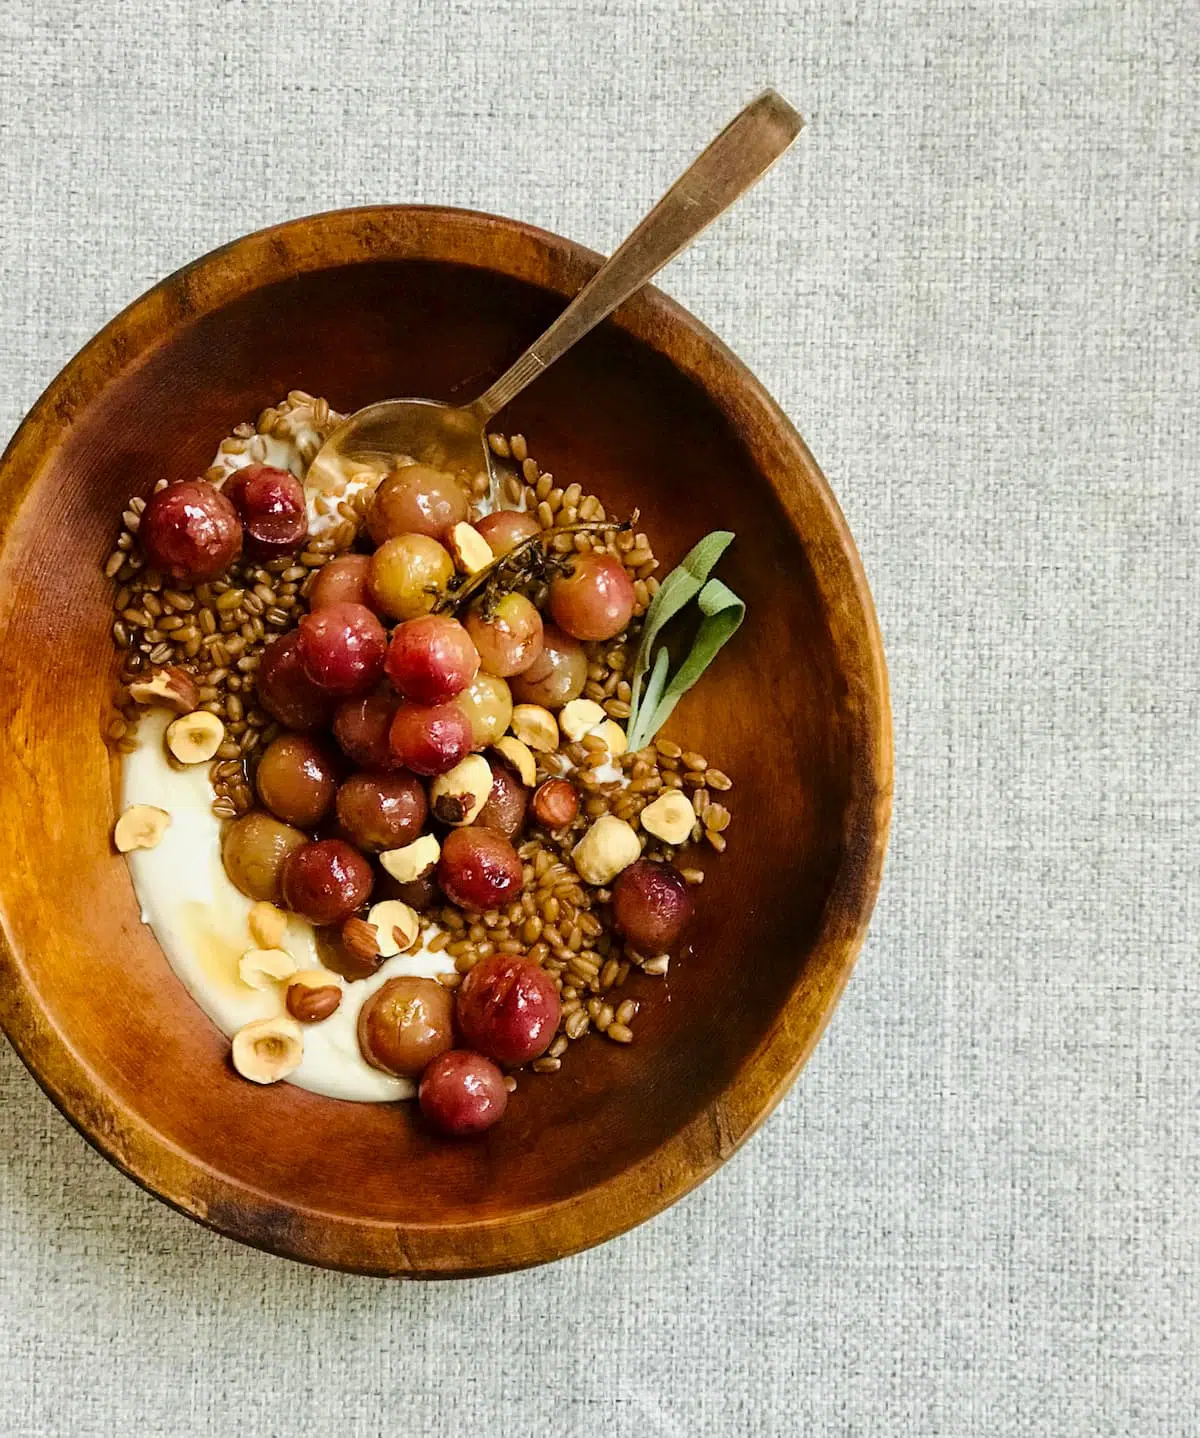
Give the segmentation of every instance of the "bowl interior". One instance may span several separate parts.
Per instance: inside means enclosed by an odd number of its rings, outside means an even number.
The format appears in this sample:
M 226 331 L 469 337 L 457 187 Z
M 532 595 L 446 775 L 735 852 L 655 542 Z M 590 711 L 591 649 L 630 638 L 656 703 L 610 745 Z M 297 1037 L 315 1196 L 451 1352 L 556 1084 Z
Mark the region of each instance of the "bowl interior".
M 542 1259 L 626 1227 L 690 1185 L 760 1119 L 815 1038 L 848 968 L 873 894 L 881 847 L 880 684 L 848 650 L 835 587 L 844 558 L 816 474 L 801 473 L 781 437 L 750 437 L 737 405 L 666 356 L 694 334 L 658 296 L 637 302 L 655 325 L 603 325 L 509 408 L 501 427 L 526 434 L 531 452 L 564 486 L 575 480 L 620 515 L 637 508 L 666 571 L 704 533 L 719 526 L 737 532 L 720 574 L 748 603 L 748 620 L 666 730 L 733 776 L 731 844 L 720 860 L 708 855 L 692 942 L 666 981 L 631 978 L 628 993 L 646 1001 L 628 1049 L 593 1038 L 554 1075 L 522 1081 L 503 1124 L 476 1143 L 433 1140 L 407 1110 L 321 1099 L 287 1085 L 256 1089 L 232 1074 L 225 1041 L 174 978 L 138 911 L 124 862 L 110 851 L 115 771 L 100 738 L 111 684 L 109 586 L 100 573 L 127 497 L 202 471 L 222 434 L 297 387 L 348 411 L 390 394 L 468 400 L 502 370 L 563 304 L 553 274 L 541 285 L 474 264 L 376 255 L 318 264 L 215 303 L 184 276 L 168 326 L 54 393 L 8 459 L 8 533 L 0 567 L 4 717 L 9 738 L 2 797 L 12 850 L 24 859 L 0 881 L 13 984 L 4 1017 L 27 1061 L 73 1119 L 116 1160 L 171 1201 L 235 1236 L 302 1257 L 382 1271 L 475 1271 Z M 860 594 L 847 594 L 854 625 L 874 633 Z M 721 1105 L 754 1064 L 758 1087 Z M 777 443 L 785 471 L 764 472 L 763 451 Z M 546 1221 L 550 1212 L 575 1212 L 566 1230 Z

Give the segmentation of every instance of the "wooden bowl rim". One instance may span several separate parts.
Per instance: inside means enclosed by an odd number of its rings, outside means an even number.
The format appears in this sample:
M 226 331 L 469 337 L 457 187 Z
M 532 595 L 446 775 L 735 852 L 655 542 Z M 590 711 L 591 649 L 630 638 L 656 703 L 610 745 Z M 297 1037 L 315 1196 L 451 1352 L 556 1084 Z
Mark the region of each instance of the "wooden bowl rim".
M 140 1186 L 196 1221 L 252 1246 L 317 1265 L 375 1275 L 450 1277 L 500 1272 L 562 1258 L 620 1234 L 666 1208 L 712 1174 L 764 1121 L 790 1086 L 822 1034 L 858 956 L 879 887 L 890 819 L 893 772 L 891 713 L 882 640 L 862 564 L 839 507 L 809 450 L 786 416 L 740 360 L 696 318 L 653 287 L 647 287 L 610 320 L 652 348 L 695 381 L 724 413 L 772 487 L 810 557 L 841 661 L 852 657 L 863 679 L 853 697 L 872 742 L 863 764 L 855 764 L 845 819 L 845 857 L 830 891 L 845 896 L 840 920 L 825 919 L 807 964 L 804 999 L 798 979 L 770 1030 L 717 1099 L 646 1158 L 581 1194 L 513 1214 L 446 1226 L 436 1221 L 403 1227 L 288 1206 L 282 1224 L 276 1199 L 230 1179 L 169 1143 L 99 1079 L 44 1013 L 0 915 L 0 1025 L 44 1092 L 88 1141 Z M 601 256 L 563 237 L 513 219 L 439 206 L 368 206 L 303 217 L 255 232 L 200 257 L 134 300 L 77 353 L 40 396 L 0 458 L 0 559 L 24 499 L 38 481 L 75 419 L 104 388 L 146 358 L 173 331 L 267 284 L 303 273 L 361 263 L 425 260 L 466 264 L 571 296 L 603 261 Z M 493 1256 L 488 1262 L 464 1261 L 455 1246 L 466 1231 Z M 803 532 L 799 497 L 807 486 Z

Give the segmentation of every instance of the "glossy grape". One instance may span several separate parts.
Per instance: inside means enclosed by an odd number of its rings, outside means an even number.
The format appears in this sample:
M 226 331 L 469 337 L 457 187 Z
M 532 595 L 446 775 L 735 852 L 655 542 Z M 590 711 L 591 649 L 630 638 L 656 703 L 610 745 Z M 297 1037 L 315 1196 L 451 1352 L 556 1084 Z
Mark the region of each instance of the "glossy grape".
M 398 701 L 389 695 L 373 694 L 344 701 L 338 705 L 333 718 L 333 731 L 340 748 L 357 767 L 368 770 L 384 772 L 402 767 L 392 754 L 389 735 Z
M 500 906 L 520 892 L 523 882 L 523 866 L 509 840 L 492 829 L 471 825 L 451 830 L 443 842 L 437 872 L 439 885 L 449 900 L 463 908 L 483 912 Z
M 393 758 L 404 767 L 427 777 L 447 772 L 471 751 L 471 727 L 466 715 L 454 701 L 432 706 L 419 705 L 404 701 L 397 706 L 390 732 L 390 742 Z
M 399 624 L 393 632 L 386 659 L 386 674 L 401 695 L 422 704 L 439 704 L 454 697 L 472 683 L 480 669 L 480 656 L 468 632 L 458 620 L 446 615 L 428 615 Z
M 367 515 L 367 529 L 376 546 L 397 535 L 420 534 L 439 540 L 456 524 L 467 518 L 469 501 L 466 490 L 454 476 L 425 465 L 415 464 L 392 471 L 380 483 Z
M 423 1114 L 429 1123 L 441 1133 L 454 1137 L 466 1137 L 486 1131 L 502 1118 L 507 1107 L 508 1095 L 501 1070 L 483 1055 L 466 1050 L 452 1049 L 438 1056 L 425 1069 L 419 1085 L 418 1100 Z
M 499 557 L 511 551 L 517 544 L 540 533 L 541 526 L 533 515 L 525 512 L 509 510 L 498 510 L 477 520 L 474 526 L 488 543 L 495 557 Z
M 512 698 L 519 703 L 535 703 L 552 710 L 561 709 L 564 705 L 582 694 L 587 678 L 588 661 L 583 646 L 575 639 L 553 626 L 544 627 L 542 651 L 527 670 L 513 678 L 511 685 Z
M 351 840 L 361 849 L 372 852 L 404 847 L 419 835 L 427 814 L 427 801 L 424 788 L 414 775 L 402 772 L 388 774 L 357 774 L 346 780 L 337 791 L 336 806 L 339 823 Z
M 471 749 L 481 750 L 492 744 L 506 732 L 512 719 L 513 701 L 509 686 L 503 678 L 480 671 L 470 685 L 457 696 L 455 701 L 467 716 L 471 729 Z
M 332 717 L 334 705 L 332 697 L 317 687 L 305 672 L 300 660 L 298 631 L 293 631 L 271 641 L 264 650 L 255 680 L 259 702 L 271 716 L 292 730 L 309 731 L 326 728 Z
M 353 603 L 373 608 L 369 587 L 370 555 L 349 553 L 333 559 L 317 571 L 308 594 L 309 609 L 314 611 L 339 603 Z
M 278 903 L 281 897 L 281 872 L 290 855 L 309 841 L 304 833 L 262 811 L 253 811 L 227 825 L 222 838 L 221 853 L 226 875 L 240 892 L 253 899 Z
M 466 629 L 474 643 L 484 670 L 501 677 L 509 677 L 527 670 L 542 652 L 543 626 L 541 615 L 529 599 L 519 593 L 510 593 L 503 596 L 486 619 L 479 608 L 473 608 L 466 618 Z
M 344 602 L 329 605 L 302 618 L 298 627 L 300 664 L 312 682 L 327 693 L 336 696 L 351 696 L 365 693 L 377 683 L 383 672 L 387 649 L 387 636 L 377 616 L 363 605 Z
M 290 471 L 263 464 L 253 464 L 234 472 L 226 482 L 224 492 L 233 504 L 242 521 L 246 552 L 256 558 L 268 560 L 289 555 L 302 548 L 308 534 L 307 506 L 303 485 Z
M 373 884 L 373 873 L 370 865 L 361 853 L 342 839 L 326 839 L 306 844 L 289 855 L 283 867 L 281 879 L 282 896 L 287 907 L 318 925 L 335 924 L 351 915 L 368 900 Z
M 284 734 L 275 739 L 262 754 L 255 776 L 255 783 L 260 799 L 271 812 L 286 823 L 305 828 L 312 828 L 327 814 L 333 804 L 336 791 L 336 770 L 333 756 L 325 743 L 305 734 Z
M 554 620 L 564 631 L 581 640 L 598 641 L 610 639 L 623 631 L 631 618 L 635 602 L 633 581 L 620 561 L 610 554 L 591 552 L 574 557 L 570 574 L 556 576 L 550 586 L 549 604 Z
M 497 953 L 480 961 L 468 974 L 457 991 L 456 1014 L 461 1033 L 470 1046 L 501 1064 L 518 1065 L 539 1057 L 552 1043 L 561 1015 L 561 1003 L 552 978 L 535 961 L 519 956 Z
M 243 539 L 242 525 L 231 501 L 211 484 L 200 479 L 169 485 L 150 498 L 142 515 L 138 531 L 139 540 L 150 564 L 174 580 L 192 582 L 213 578 L 223 573 L 241 552 Z
M 677 869 L 668 863 L 642 859 L 636 861 L 621 872 L 612 886 L 612 911 L 614 925 L 637 951 L 646 956 L 671 950 L 692 915 L 694 903 L 689 887 Z
M 489 758 L 488 762 L 492 772 L 492 786 L 487 800 L 474 822 L 478 826 L 494 830 L 510 841 L 519 834 L 524 824 L 529 796 L 529 792 L 510 767 L 496 759 Z
M 432 1061 L 449 1049 L 453 1041 L 454 1002 L 450 991 L 433 979 L 402 976 L 387 981 L 369 997 L 360 1010 L 357 1027 L 359 1047 L 364 1059 L 375 1068 L 399 1077 L 416 1077 Z
M 373 607 L 381 613 L 398 620 L 408 620 L 431 612 L 454 573 L 454 564 L 448 551 L 434 539 L 422 534 L 405 534 L 386 540 L 370 559 L 369 586 Z

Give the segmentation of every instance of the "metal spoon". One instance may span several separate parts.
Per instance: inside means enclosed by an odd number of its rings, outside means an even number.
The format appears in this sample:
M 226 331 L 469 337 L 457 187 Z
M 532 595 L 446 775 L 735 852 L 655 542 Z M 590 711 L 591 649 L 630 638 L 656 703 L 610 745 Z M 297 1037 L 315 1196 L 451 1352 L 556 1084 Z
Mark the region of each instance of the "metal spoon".
M 496 413 L 583 336 L 646 283 L 754 183 L 793 142 L 804 121 L 774 90 L 765 90 L 717 136 L 543 334 L 476 400 L 461 408 L 418 397 L 382 401 L 354 413 L 330 435 L 310 466 L 310 479 L 335 488 L 364 469 L 385 473 L 403 456 L 456 474 L 492 473 L 485 426 Z

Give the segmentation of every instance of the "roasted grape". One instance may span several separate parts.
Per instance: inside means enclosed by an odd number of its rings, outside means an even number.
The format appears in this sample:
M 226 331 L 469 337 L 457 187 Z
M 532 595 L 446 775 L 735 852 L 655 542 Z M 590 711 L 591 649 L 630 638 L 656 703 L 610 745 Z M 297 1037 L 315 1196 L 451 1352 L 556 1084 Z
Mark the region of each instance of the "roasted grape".
M 454 1002 L 450 991 L 433 979 L 402 976 L 387 981 L 369 997 L 360 1010 L 358 1022 L 358 1041 L 363 1058 L 375 1068 L 399 1077 L 415 1077 L 432 1061 L 449 1049 L 453 1041 Z
M 370 555 L 349 553 L 338 556 L 318 570 L 308 593 L 309 609 L 314 611 L 339 603 L 353 603 L 372 608 L 369 586 Z
M 540 533 L 542 527 L 531 513 L 509 510 L 497 510 L 476 520 L 475 527 L 488 543 L 495 557 L 499 557 L 509 553 L 517 544 Z
M 678 870 L 668 863 L 643 859 L 635 861 L 621 872 L 612 886 L 612 909 L 614 925 L 634 949 L 647 956 L 669 951 L 676 942 L 692 914 L 694 905 L 690 889 Z
M 309 829 L 319 823 L 332 806 L 336 790 L 336 773 L 334 759 L 327 745 L 305 734 L 283 734 L 273 741 L 262 754 L 255 777 L 256 788 L 264 806 L 286 823 Z
M 569 573 L 556 576 L 550 586 L 550 609 L 556 623 L 567 633 L 581 640 L 599 641 L 613 638 L 626 627 L 632 615 L 635 602 L 633 581 L 620 561 L 610 554 L 592 552 L 575 556 Z
M 455 702 L 467 716 L 471 729 L 471 748 L 481 750 L 496 742 L 507 730 L 512 718 L 513 700 L 508 684 L 504 679 L 481 671 L 467 688 L 456 697 Z
M 428 615 L 399 624 L 393 632 L 386 659 L 386 674 L 401 695 L 416 702 L 429 705 L 442 703 L 463 691 L 474 679 L 480 668 L 480 656 L 468 632 L 458 620 L 446 615 Z
M 261 811 L 254 811 L 230 823 L 224 831 L 221 848 L 223 865 L 230 880 L 241 893 L 253 899 L 277 903 L 281 896 L 281 872 L 290 855 L 308 842 L 305 833 Z
M 523 881 L 523 868 L 520 860 L 508 839 L 491 829 L 472 825 L 451 830 L 443 843 L 437 871 L 439 885 L 450 901 L 463 908 L 481 912 L 496 908 L 511 899 L 520 891 Z
M 389 695 L 375 694 L 344 701 L 338 705 L 333 721 L 334 735 L 341 749 L 357 767 L 368 770 L 384 772 L 402 767 L 392 754 L 389 737 L 397 701 Z
M 304 488 L 298 479 L 288 471 L 264 464 L 253 464 L 234 472 L 226 482 L 224 491 L 241 517 L 247 553 L 258 559 L 269 560 L 292 554 L 302 547 L 308 533 L 307 510 Z
M 337 791 L 336 805 L 339 824 L 355 845 L 369 852 L 380 852 L 388 849 L 404 847 L 419 835 L 427 813 L 427 800 L 423 786 L 411 773 L 398 772 L 390 774 L 357 774 L 346 780 Z
M 561 1002 L 550 975 L 531 959 L 499 952 L 482 960 L 470 970 L 457 992 L 456 1013 L 461 1034 L 470 1046 L 501 1064 L 518 1065 L 539 1057 L 552 1043 L 561 1015 Z
M 488 672 L 504 678 L 527 671 L 542 651 L 543 623 L 538 611 L 528 598 L 518 593 L 510 593 L 503 596 L 486 617 L 479 608 L 472 609 L 466 619 L 466 629 L 476 648 L 483 668 Z
M 138 533 L 141 544 L 149 563 L 176 581 L 195 582 L 213 578 L 223 573 L 242 551 L 243 533 L 236 509 L 224 494 L 207 481 L 195 480 L 170 485 L 154 494 L 148 502 L 142 515 Z
M 587 678 L 588 661 L 582 644 L 553 626 L 548 625 L 544 628 L 541 652 L 526 671 L 512 678 L 511 691 L 515 702 L 538 704 L 552 710 L 561 709 L 564 705 L 582 694 Z
M 511 841 L 519 834 L 524 824 L 529 792 L 507 765 L 494 759 L 488 759 L 492 774 L 492 785 L 488 798 L 474 822 L 479 826 L 496 831 Z
M 441 1133 L 455 1137 L 466 1137 L 486 1131 L 502 1118 L 507 1105 L 508 1094 L 501 1071 L 491 1060 L 476 1052 L 454 1049 L 441 1054 L 426 1067 L 419 1085 L 418 1098 L 422 1113 L 430 1124 Z
M 439 540 L 456 524 L 466 519 L 469 501 L 466 490 L 454 476 L 422 464 L 414 464 L 393 471 L 384 477 L 377 490 L 367 515 L 367 528 L 376 546 L 398 535 L 419 534 Z
M 387 649 L 387 636 L 376 615 L 363 605 L 344 602 L 329 605 L 302 618 L 298 627 L 300 660 L 306 675 L 324 692 L 337 696 L 351 696 L 365 693 L 375 685 L 382 675 Z
M 453 700 L 439 705 L 427 706 L 402 701 L 397 707 L 390 732 L 390 744 L 394 759 L 404 767 L 424 776 L 432 776 L 450 771 L 471 749 L 471 726 L 464 711 Z
M 371 866 L 361 853 L 342 839 L 325 839 L 299 847 L 289 855 L 283 867 L 281 879 L 282 896 L 287 907 L 318 925 L 335 924 L 354 913 L 369 898 L 373 882 Z
M 333 698 L 317 687 L 305 672 L 300 660 L 298 631 L 292 631 L 273 640 L 264 649 L 255 678 L 259 701 L 270 715 L 288 728 L 299 731 L 311 731 L 327 727 L 333 714 Z
M 374 608 L 393 619 L 408 620 L 431 612 L 454 573 L 454 564 L 447 550 L 434 539 L 422 534 L 405 534 L 386 540 L 370 559 L 369 588 Z

